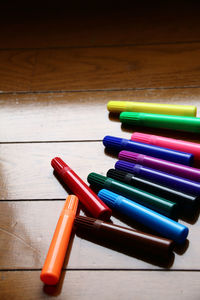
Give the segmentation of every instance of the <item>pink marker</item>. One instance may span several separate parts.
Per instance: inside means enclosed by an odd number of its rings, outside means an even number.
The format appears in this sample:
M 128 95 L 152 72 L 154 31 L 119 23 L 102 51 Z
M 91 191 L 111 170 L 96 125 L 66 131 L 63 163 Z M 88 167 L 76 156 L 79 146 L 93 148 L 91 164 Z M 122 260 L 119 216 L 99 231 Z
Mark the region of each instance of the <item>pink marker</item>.
M 180 176 L 181 177 L 188 178 L 188 179 L 200 182 L 200 169 L 195 168 L 179 164 L 153 157 L 133 152 L 123 150 L 119 153 L 118 157 L 121 161 L 122 160 L 148 167 L 154 169 Z
M 196 162 L 200 162 L 200 144 L 192 142 L 174 139 L 155 135 L 141 133 L 139 132 L 134 132 L 131 137 L 131 140 L 144 143 L 158 146 L 176 150 L 189 153 L 192 153 Z

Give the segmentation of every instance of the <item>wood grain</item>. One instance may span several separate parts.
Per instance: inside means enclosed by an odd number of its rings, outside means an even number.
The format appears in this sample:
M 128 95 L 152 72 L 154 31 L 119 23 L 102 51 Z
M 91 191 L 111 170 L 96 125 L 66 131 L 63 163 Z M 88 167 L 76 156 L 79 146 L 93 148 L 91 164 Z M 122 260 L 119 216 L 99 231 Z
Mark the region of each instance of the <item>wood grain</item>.
M 49 9 L 49 4 L 41 9 L 41 2 L 39 5 L 40 9 L 33 9 L 33 2 L 29 10 L 18 4 L 14 9 L 10 9 L 2 14 L 0 22 L 1 30 L 0 36 L 1 40 L 1 48 L 31 48 L 64 47 L 77 47 L 138 44 L 182 42 L 199 40 L 200 31 L 199 8 L 199 3 L 189 3 L 185 1 L 179 2 L 173 0 L 173 4 L 169 1 L 164 3 L 143 1 L 130 3 L 129 1 L 128 7 L 113 6 L 107 1 L 104 5 L 92 2 L 88 5 L 76 1 L 76 7 L 70 8 L 68 2 L 65 8 Z
M 91 1 L 77 1 L 62 7 L 59 2 L 47 5 L 36 0 L 32 3 L 1 4 L 0 35 L 0 172 L 0 299 L 46 299 L 53 296 L 59 299 L 126 299 L 147 300 L 151 299 L 198 300 L 200 293 L 199 283 L 200 271 L 199 210 L 193 219 L 178 220 L 190 228 L 187 243 L 181 247 L 176 247 L 172 256 L 167 260 L 156 258 L 119 247 L 73 234 L 63 267 L 64 268 L 59 285 L 51 288 L 43 285 L 39 279 L 40 272 L 65 198 L 70 191 L 60 184 L 53 172 L 50 162 L 54 156 L 60 156 L 86 181 L 88 173 L 94 171 L 105 175 L 107 170 L 115 165 L 116 157 L 105 152 L 101 140 L 107 134 L 129 138 L 133 130 L 157 134 L 199 142 L 199 136 L 177 132 L 135 128 L 122 128 L 116 116 L 107 114 L 106 104 L 108 100 L 125 100 L 197 105 L 199 110 L 200 84 L 200 32 L 199 3 L 176 1 L 164 3 L 142 2 L 133 2 L 131 7 L 122 2 L 119 6 L 103 1 L 99 4 Z M 114 214 L 111 219 L 114 223 L 149 231 L 140 225 Z M 80 209 L 80 215 L 85 213 Z
M 66 190 L 58 181 L 55 177 L 50 163 L 52 158 L 59 156 L 78 174 L 82 179 L 86 181 L 87 177 L 90 172 L 96 172 L 105 175 L 108 169 L 113 168 L 116 161 L 117 161 L 117 157 L 105 152 L 102 142 L 74 142 L 70 143 L 61 143 L 21 144 L 15 144 L 1 145 L 0 152 L 1 162 L 0 177 L 1 175 L 0 188 L 0 200 L 41 199 L 64 199 L 66 195 Z
M 199 82 L 200 70 L 199 66 L 200 56 L 200 43 L 195 43 L 189 44 L 155 45 L 143 46 L 107 47 L 63 49 L 18 50 L 0 51 L 0 62 L 1 66 L 0 73 L 0 88 L 1 92 L 18 91 L 69 91 L 113 89 L 157 88 L 178 87 L 190 87 L 199 86 Z
M 195 300 L 199 299 L 200 290 L 199 286 L 200 272 L 147 272 L 121 271 L 117 273 L 110 271 L 84 271 L 80 272 L 74 271 L 68 271 L 63 273 L 62 283 L 57 287 L 43 286 L 39 279 L 40 272 L 36 271 L 30 272 L 19 271 L 17 272 L 6 272 L 0 273 L 1 278 L 0 285 L 1 300 L 10 299 L 34 299 L 49 299 L 50 296 L 56 297 L 56 299 L 66 299 L 70 300 L 81 299 L 87 299 L 91 296 L 98 300 L 103 299 L 112 300 L 114 296 L 116 300 L 128 299 L 126 300 L 153 300 L 158 296 L 165 300 L 169 299 L 178 300 L 189 300 L 187 299 Z
M 27 269 L 41 269 L 45 259 L 64 201 L 55 201 L 35 201 L 1 202 L 0 221 L 0 244 L 1 248 L 0 265 L 0 270 Z M 122 269 L 130 269 L 134 270 L 141 269 L 156 269 L 165 268 L 173 270 L 187 270 L 185 269 L 199 270 L 200 261 L 199 252 L 200 243 L 199 238 L 200 223 L 199 219 L 195 224 L 190 224 L 185 221 L 180 220 L 180 222 L 188 227 L 190 232 L 186 244 L 180 247 L 176 247 L 174 253 L 169 259 L 165 259 L 149 255 L 148 251 L 143 254 L 135 252 L 134 249 L 127 249 L 101 241 L 96 241 L 76 235 L 72 237 L 63 268 L 84 270 L 82 269 L 111 269 L 115 270 Z M 114 215 L 111 219 L 113 223 L 127 227 L 131 227 L 127 220 L 119 219 L 119 216 Z M 141 230 L 145 229 L 132 221 L 132 226 Z M 36 188 L 33 183 L 33 188 L 38 189 Z
M 0 142 L 12 142 L 55 141 L 99 140 L 101 140 L 106 134 L 128 138 L 133 131 L 140 131 L 169 136 L 176 138 L 181 138 L 199 142 L 198 135 L 178 132 L 140 127 L 129 128 L 122 128 L 117 116 L 109 115 L 106 105 L 109 100 L 121 100 L 151 102 L 175 104 L 185 104 L 196 105 L 198 109 L 198 117 L 200 109 L 200 88 L 196 88 L 184 89 L 158 89 L 136 90 L 110 91 L 66 93 L 23 94 L 0 94 L 0 108 L 1 112 L 0 125 L 1 129 L 0 134 Z M 92 126 L 87 123 L 89 119 Z

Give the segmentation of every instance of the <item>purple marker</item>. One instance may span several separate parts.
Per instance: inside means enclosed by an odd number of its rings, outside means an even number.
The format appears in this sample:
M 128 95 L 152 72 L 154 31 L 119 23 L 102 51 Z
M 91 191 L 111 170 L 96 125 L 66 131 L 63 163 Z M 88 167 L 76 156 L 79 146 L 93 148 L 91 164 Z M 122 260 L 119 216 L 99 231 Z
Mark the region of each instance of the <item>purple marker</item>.
M 176 190 L 190 194 L 196 195 L 200 195 L 200 183 L 176 176 L 163 172 L 136 164 L 128 162 L 121 160 L 120 160 L 116 162 L 115 167 L 116 169 L 131 173 L 136 175 L 141 178 L 146 179 L 159 184 L 169 187 L 173 188 Z
M 133 163 L 139 164 L 144 166 L 169 173 L 192 180 L 200 182 L 200 169 L 195 168 L 176 163 L 161 159 L 133 152 L 123 150 L 119 153 L 118 158 L 121 160 L 127 161 Z

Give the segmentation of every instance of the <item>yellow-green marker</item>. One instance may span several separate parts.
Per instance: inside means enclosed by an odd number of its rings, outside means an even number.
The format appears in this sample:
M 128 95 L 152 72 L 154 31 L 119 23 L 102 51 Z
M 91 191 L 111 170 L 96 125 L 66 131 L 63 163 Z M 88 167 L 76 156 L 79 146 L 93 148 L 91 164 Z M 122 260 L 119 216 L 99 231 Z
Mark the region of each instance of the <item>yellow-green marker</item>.
M 138 112 L 151 113 L 158 114 L 175 115 L 186 116 L 195 117 L 197 112 L 197 107 L 193 105 L 175 105 L 171 104 L 153 103 L 138 102 L 124 101 L 110 101 L 107 103 L 107 107 L 108 111 L 115 113 L 118 113 L 126 111 L 129 112 Z

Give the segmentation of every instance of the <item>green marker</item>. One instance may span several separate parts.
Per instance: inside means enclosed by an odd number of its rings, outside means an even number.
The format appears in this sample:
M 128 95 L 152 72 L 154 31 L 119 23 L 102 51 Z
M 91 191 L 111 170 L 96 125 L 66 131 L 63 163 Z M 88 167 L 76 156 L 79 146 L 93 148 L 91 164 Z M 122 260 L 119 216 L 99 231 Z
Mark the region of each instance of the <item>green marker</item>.
M 183 131 L 194 132 L 200 132 L 200 118 L 196 117 L 191 117 L 175 116 L 171 115 L 155 114 L 147 113 L 127 112 L 122 112 L 120 115 L 120 121 L 124 124 L 140 126 L 171 129 Z
M 138 203 L 158 212 L 168 217 L 176 218 L 177 216 L 177 204 L 173 202 L 157 196 L 141 190 L 124 183 L 101 175 L 96 173 L 90 173 L 87 179 L 90 184 L 96 188 L 101 189 L 105 189 L 109 190 L 126 197 Z

